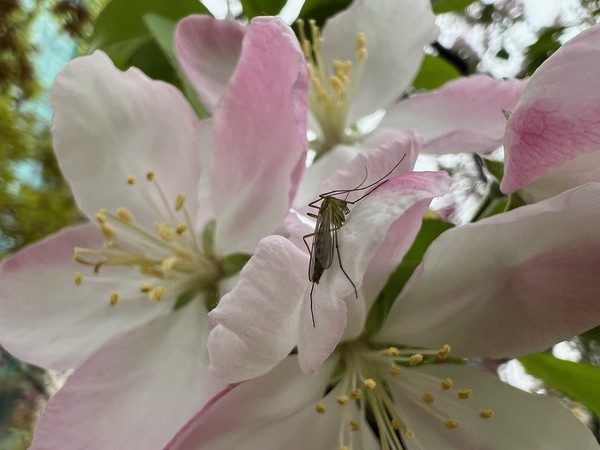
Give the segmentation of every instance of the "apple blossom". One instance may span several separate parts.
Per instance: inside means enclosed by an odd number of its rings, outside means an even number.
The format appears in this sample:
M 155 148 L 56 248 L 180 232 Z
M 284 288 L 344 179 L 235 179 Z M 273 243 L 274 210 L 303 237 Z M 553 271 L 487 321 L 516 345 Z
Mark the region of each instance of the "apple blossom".
M 102 51 L 73 60 L 59 75 L 51 92 L 54 109 L 52 136 L 60 166 L 72 189 L 76 202 L 90 223 L 72 226 L 12 256 L 0 265 L 0 340 L 5 348 L 26 361 L 57 369 L 75 369 L 63 388 L 50 400 L 40 420 L 31 448 L 161 448 L 198 407 L 225 386 L 220 380 L 205 376 L 207 366 L 206 339 L 210 327 L 206 313 L 218 299 L 218 291 L 224 292 L 260 238 L 277 230 L 287 212 L 306 158 L 306 72 L 303 55 L 291 30 L 280 19 L 260 18 L 249 24 L 236 66 L 212 119 L 200 121 L 179 91 L 165 83 L 151 80 L 135 68 L 120 73 Z M 263 52 L 265 45 L 274 46 L 268 55 Z
M 252 260 L 241 272 L 240 281 L 212 314 L 221 324 L 211 331 L 219 336 L 213 346 L 209 337 L 212 369 L 229 382 L 242 381 L 197 414 L 168 445 L 167 449 L 204 449 L 235 448 L 243 444 L 249 448 L 331 449 L 416 448 L 567 448 L 596 449 L 600 447 L 588 429 L 555 399 L 524 393 L 449 356 L 477 356 L 508 357 L 539 350 L 598 324 L 600 308 L 594 294 L 600 287 L 595 268 L 600 264 L 600 233 L 588 224 L 599 220 L 599 209 L 590 207 L 600 195 L 600 184 L 591 183 L 538 203 L 447 231 L 433 242 L 377 333 L 352 334 L 338 344 L 322 365 L 305 365 L 306 346 L 323 347 L 315 333 L 309 342 L 298 342 L 298 353 L 283 357 L 273 366 L 273 353 L 281 354 L 282 341 L 295 333 L 289 314 L 309 314 L 302 298 L 301 277 L 291 268 L 307 261 L 301 250 L 277 235 L 262 239 Z M 384 186 L 355 207 L 345 226 L 359 220 L 363 212 L 378 210 L 377 203 L 403 183 L 406 175 L 398 177 L 396 186 Z M 335 325 L 335 316 L 325 314 L 325 307 L 317 312 L 317 327 Z M 248 304 L 238 310 L 231 304 L 238 288 Z M 368 286 L 372 281 L 364 277 L 360 290 L 377 292 L 382 285 Z M 387 234 L 399 234 L 409 222 L 405 216 L 401 228 L 392 228 Z M 389 249 L 382 247 L 374 257 L 375 262 Z M 301 312 L 287 308 L 294 301 Z M 347 308 L 361 310 L 346 299 Z M 419 208 L 412 221 L 421 220 Z M 373 304 L 363 296 L 358 301 Z M 377 231 L 378 219 L 371 221 Z M 362 261 L 360 249 L 355 258 Z M 379 267 L 371 261 L 368 268 Z
M 544 199 L 570 188 L 587 182 L 600 180 L 600 69 L 597 63 L 600 52 L 600 25 L 595 25 L 576 36 L 563 45 L 536 70 L 508 121 L 505 139 L 505 174 L 500 188 L 508 194 L 519 190 L 528 201 Z
M 506 121 L 502 110 L 513 110 L 526 82 L 518 80 L 495 80 L 487 76 L 479 75 L 453 81 L 435 91 L 415 94 L 404 100 L 396 102 L 405 92 L 418 71 L 424 55 L 423 48 L 434 40 L 437 32 L 429 0 L 402 2 L 394 0 L 356 0 L 345 10 L 328 19 L 322 31 L 311 21 L 308 25 L 311 41 L 305 35 L 302 42 L 310 74 L 309 102 L 311 131 L 316 135 L 312 146 L 321 157 L 340 147 L 354 147 L 374 148 L 385 142 L 386 133 L 390 130 L 415 129 L 425 137 L 424 152 L 441 153 L 468 151 L 487 152 L 501 146 Z M 240 51 L 245 27 L 234 20 L 218 20 L 208 17 L 194 16 L 181 24 L 176 33 L 195 45 L 178 45 L 177 50 L 186 74 L 193 81 L 199 96 L 211 112 L 217 105 Z M 383 110 L 387 111 L 376 130 L 366 135 L 356 122 Z M 348 157 L 331 164 L 338 167 L 352 159 Z M 348 151 L 355 157 L 356 149 Z M 300 32 L 305 29 L 300 22 Z

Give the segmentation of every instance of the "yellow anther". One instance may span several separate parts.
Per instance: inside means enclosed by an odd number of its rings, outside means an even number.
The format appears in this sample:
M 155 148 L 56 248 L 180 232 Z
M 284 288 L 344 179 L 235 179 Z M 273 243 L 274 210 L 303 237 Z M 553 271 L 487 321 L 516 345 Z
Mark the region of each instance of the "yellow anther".
M 113 306 L 117 304 L 119 299 L 119 294 L 115 291 L 113 291 L 110 295 L 110 305 L 114 305 Z
M 75 285 L 80 286 L 83 280 L 83 274 L 80 272 L 76 272 L 74 276 L 74 281 Z
M 444 425 L 449 429 L 454 429 L 458 427 L 459 426 L 459 422 L 456 420 L 452 419 L 448 419 L 444 421 Z
M 367 59 L 368 57 L 368 52 L 366 48 L 362 48 L 364 49 L 357 50 L 357 58 L 359 61 L 363 61 Z
M 146 174 L 146 179 L 149 181 L 153 181 L 155 177 L 155 173 L 152 171 L 148 171 Z
M 366 48 L 366 37 L 365 33 L 361 32 L 358 32 L 356 36 L 356 50 L 360 50 L 361 49 Z
M 135 176 L 131 175 L 128 175 L 127 178 L 127 184 L 130 185 L 134 185 L 136 183 L 136 179 Z
M 458 398 L 461 399 L 466 399 L 472 396 L 472 390 L 470 389 L 465 389 L 463 390 L 459 390 L 457 393 Z
M 100 229 L 105 238 L 110 239 L 114 238 L 117 234 L 117 232 L 116 228 L 111 225 L 107 223 L 101 223 L 100 225 Z
M 394 430 L 398 430 L 402 429 L 403 425 L 403 424 L 400 420 L 396 419 L 392 419 L 390 423 L 390 425 Z
M 487 419 L 492 417 L 493 415 L 493 411 L 490 409 L 485 409 L 481 411 L 480 410 L 479 416 L 484 419 Z
M 411 355 L 410 360 L 410 364 L 411 366 L 415 366 L 419 364 L 423 361 L 423 355 L 418 353 L 416 354 Z
M 183 207 L 186 199 L 186 195 L 184 192 L 180 192 L 177 196 L 176 198 L 175 205 L 175 209 L 176 211 L 180 211 Z
M 429 394 L 430 393 L 425 393 L 422 398 L 424 402 L 429 404 L 433 403 L 434 399 L 433 395 Z
M 175 229 L 176 233 L 179 235 L 183 234 L 187 229 L 187 224 L 183 223 L 179 223 Z
M 122 207 L 117 210 L 117 216 L 120 221 L 125 224 L 129 225 L 134 222 L 134 217 L 132 213 L 125 208 L 123 207 Z
M 400 352 L 398 348 L 394 347 L 389 347 L 387 350 L 387 354 L 392 357 L 395 357 L 400 355 Z
M 157 223 L 156 228 L 161 238 L 167 241 L 172 241 L 175 237 L 175 232 L 172 228 L 165 224 L 158 224 Z
M 98 211 L 95 215 L 96 220 L 101 224 L 106 222 L 106 216 L 104 212 L 102 211 Z
M 177 257 L 173 256 L 173 257 L 166 258 L 166 259 L 162 261 L 161 268 L 164 272 L 171 270 L 178 260 Z
M 161 285 L 159 285 L 152 289 L 149 294 L 149 298 L 154 301 L 160 301 L 164 295 L 165 287 Z
M 411 430 L 408 429 L 404 432 L 404 436 L 409 439 L 415 438 L 414 437 L 414 432 Z
M 353 400 L 357 400 L 361 398 L 362 394 L 362 391 L 358 388 L 354 388 L 350 393 L 350 395 Z
M 448 390 L 452 388 L 453 387 L 453 383 L 452 379 L 448 378 L 447 378 L 441 381 L 441 389 L 444 390 Z
M 349 402 L 349 398 L 348 395 L 344 394 L 338 396 L 336 400 L 338 404 L 343 405 L 347 404 Z
M 350 420 L 349 423 L 350 429 L 353 431 L 357 431 L 360 429 L 360 425 L 357 421 L 353 420 Z
M 377 385 L 377 383 L 371 378 L 366 378 L 363 383 L 364 387 L 370 390 L 374 390 Z
M 324 403 L 320 402 L 315 405 L 315 410 L 316 412 L 321 414 L 326 412 L 326 406 Z
M 145 283 L 140 286 L 140 290 L 142 293 L 146 293 L 150 292 L 153 288 L 153 284 L 151 283 Z
M 176 247 L 174 250 L 176 255 L 180 258 L 182 259 L 191 260 L 193 257 L 192 253 L 190 252 L 186 249 L 182 247 Z
M 389 374 L 393 376 L 396 376 L 400 374 L 401 373 L 401 369 L 399 366 L 395 365 L 391 365 L 389 370 Z
M 338 450 L 349 450 L 351 449 L 347 446 L 342 446 L 338 447 Z
M 450 353 L 451 349 L 451 347 L 447 344 L 445 344 L 439 349 L 437 354 L 439 359 L 441 359 L 442 360 L 447 358 Z
M 339 94 L 340 93 L 344 91 L 344 81 L 338 76 L 331 76 L 329 79 L 330 86 L 334 89 L 335 92 Z

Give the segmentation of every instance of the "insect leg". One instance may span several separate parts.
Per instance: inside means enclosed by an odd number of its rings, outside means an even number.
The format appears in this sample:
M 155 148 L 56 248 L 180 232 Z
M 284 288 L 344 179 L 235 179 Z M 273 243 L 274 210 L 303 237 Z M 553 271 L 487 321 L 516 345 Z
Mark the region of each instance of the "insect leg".
M 353 287 L 355 294 L 355 298 L 358 298 L 357 289 L 354 282 L 352 280 L 347 273 L 343 267 L 338 243 L 337 230 L 333 230 L 336 253 L 337 251 L 338 260 L 340 267 L 342 271 Z
M 310 296 L 310 307 L 312 322 L 313 328 L 317 327 L 316 326 L 315 318 L 314 314 L 313 303 L 313 292 L 315 283 L 313 282 L 311 287 Z

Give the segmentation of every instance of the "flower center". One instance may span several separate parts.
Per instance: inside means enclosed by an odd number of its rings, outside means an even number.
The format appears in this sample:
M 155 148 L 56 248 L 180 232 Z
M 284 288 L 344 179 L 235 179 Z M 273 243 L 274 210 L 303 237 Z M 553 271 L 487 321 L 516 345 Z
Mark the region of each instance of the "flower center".
M 146 180 L 158 194 L 159 201 L 151 200 L 158 214 L 162 219 L 150 225 L 139 223 L 131 212 L 123 206 L 112 212 L 102 209 L 96 213 L 96 220 L 105 240 L 102 248 L 94 249 L 76 247 L 74 253 L 75 260 L 84 265 L 92 266 L 95 276 L 105 267 L 112 266 L 136 268 L 142 276 L 137 293 L 128 295 L 137 298 L 144 296 L 155 302 L 167 297 L 177 299 L 176 307 L 192 297 L 186 295 L 204 290 L 216 294 L 218 281 L 228 275 L 220 259 L 213 253 L 212 238 L 215 223 L 209 223 L 204 231 L 202 247 L 196 235 L 191 217 L 185 205 L 186 194 L 182 192 L 170 203 L 156 179 L 154 172 L 147 172 Z M 124 299 L 121 293 L 115 290 L 107 294 L 109 303 L 113 306 Z M 76 285 L 80 285 L 84 279 L 82 272 L 76 272 L 74 280 Z M 136 178 L 130 175 L 127 179 L 128 185 L 135 189 Z M 207 303 L 217 300 L 207 298 Z M 157 198 L 150 195 L 147 198 Z
M 394 399 L 394 392 L 400 389 L 408 396 L 415 397 L 419 406 L 427 409 L 432 416 L 439 420 L 441 429 L 450 431 L 460 426 L 459 421 L 436 408 L 436 401 L 442 397 L 452 397 L 451 401 L 467 401 L 473 394 L 471 389 L 455 389 L 453 381 L 449 378 L 441 379 L 425 373 L 411 370 L 415 366 L 440 362 L 448 357 L 450 350 L 448 344 L 434 351 L 392 347 L 383 350 L 371 348 L 363 343 L 352 342 L 344 344 L 339 347 L 341 375 L 335 379 L 335 385 L 315 407 L 316 413 L 323 414 L 331 408 L 342 408 L 339 435 L 339 446 L 337 450 L 351 450 L 355 439 L 360 442 L 360 437 L 355 437 L 357 431 L 364 427 L 370 427 L 379 439 L 381 449 L 388 450 L 406 448 L 404 442 L 414 440 L 418 443 L 418 438 L 404 419 Z M 479 411 L 479 419 L 490 419 L 494 413 L 489 408 Z
M 353 99 L 360 85 L 365 62 L 367 58 L 366 37 L 364 33 L 356 34 L 355 62 L 349 61 L 333 60 L 331 73 L 328 69 L 322 49 L 323 40 L 319 28 L 314 20 L 309 20 L 310 40 L 306 36 L 303 20 L 298 20 L 298 24 L 301 44 L 307 61 L 310 84 L 308 103 L 311 111 L 321 128 L 322 136 L 314 145 L 318 156 L 339 143 L 352 143 L 352 138 L 346 133 L 347 117 Z

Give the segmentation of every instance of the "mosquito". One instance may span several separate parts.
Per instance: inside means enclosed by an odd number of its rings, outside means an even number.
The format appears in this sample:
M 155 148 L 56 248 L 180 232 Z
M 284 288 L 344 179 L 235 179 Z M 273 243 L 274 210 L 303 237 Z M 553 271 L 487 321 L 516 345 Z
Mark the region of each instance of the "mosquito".
M 340 254 L 337 231 L 343 226 L 350 211 L 349 205 L 353 205 L 366 197 L 388 181 L 388 177 L 402 162 L 407 154 L 404 154 L 398 163 L 386 174 L 375 182 L 362 186 L 367 177 L 367 173 L 357 188 L 333 190 L 319 195 L 319 198 L 312 202 L 307 206 L 317 209 L 317 213 L 307 212 L 308 217 L 316 219 L 315 231 L 302 237 L 310 255 L 308 275 L 309 280 L 312 284 L 310 292 L 310 308 L 313 327 L 316 326 L 313 307 L 313 293 L 315 284 L 318 284 L 325 270 L 333 264 L 334 253 L 336 253 L 340 268 L 354 289 L 355 297 L 358 298 L 357 287 L 343 267 Z M 349 201 L 348 197 L 351 193 L 364 190 L 368 191 L 356 200 Z M 310 247 L 307 241 L 310 236 L 314 238 Z M 335 196 L 345 195 L 343 199 Z

